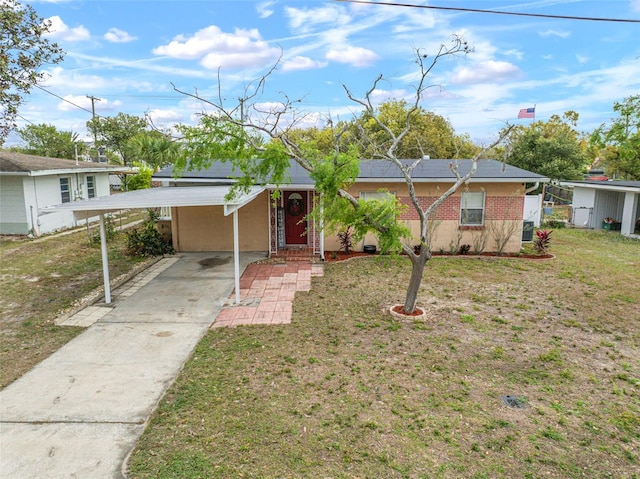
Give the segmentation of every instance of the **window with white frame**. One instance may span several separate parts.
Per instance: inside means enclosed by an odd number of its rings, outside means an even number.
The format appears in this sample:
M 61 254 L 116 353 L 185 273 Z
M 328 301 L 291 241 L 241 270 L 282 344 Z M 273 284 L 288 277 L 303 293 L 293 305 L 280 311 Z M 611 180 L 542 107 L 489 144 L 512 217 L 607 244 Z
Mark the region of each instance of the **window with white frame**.
M 484 222 L 485 193 L 481 191 L 482 192 L 462 192 L 461 196 L 460 219 L 460 224 L 466 226 L 481 226 Z
M 95 176 L 87 176 L 86 178 L 87 190 L 88 198 L 92 198 L 96 197 L 96 195 Z
M 384 200 L 389 195 L 396 196 L 395 192 L 385 191 L 362 191 L 358 194 L 360 198 L 366 201 L 371 200 Z
M 71 198 L 70 179 L 67 177 L 59 178 L 61 197 L 61 203 L 71 203 Z

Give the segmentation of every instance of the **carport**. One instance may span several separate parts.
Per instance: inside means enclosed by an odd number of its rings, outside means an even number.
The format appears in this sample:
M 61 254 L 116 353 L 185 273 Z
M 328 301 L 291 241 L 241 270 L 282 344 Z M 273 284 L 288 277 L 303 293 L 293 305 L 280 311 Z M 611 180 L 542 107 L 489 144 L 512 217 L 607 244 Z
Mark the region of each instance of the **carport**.
M 640 217 L 640 181 L 610 180 L 606 181 L 596 180 L 585 180 L 583 181 L 571 181 L 561 182 L 561 186 L 567 186 L 573 188 L 573 200 L 572 205 L 573 211 L 571 223 L 577 226 L 582 226 L 595 229 L 602 229 L 604 225 L 604 218 L 610 218 L 615 220 L 622 235 L 636 238 L 640 235 L 635 233 Z
M 223 206 L 224 216 L 233 215 L 233 242 L 234 264 L 235 298 L 236 303 L 240 302 L 239 240 L 238 225 L 238 210 L 253 200 L 264 191 L 265 187 L 255 186 L 246 191 L 231 195 L 231 186 L 225 185 L 182 188 L 184 187 L 164 187 L 139 190 L 84 200 L 47 207 L 39 210 L 43 213 L 59 211 L 72 211 L 76 220 L 99 215 L 101 250 L 105 295 L 106 304 L 111 304 L 111 294 L 104 214 L 127 209 L 143 209 L 165 207 L 204 206 Z

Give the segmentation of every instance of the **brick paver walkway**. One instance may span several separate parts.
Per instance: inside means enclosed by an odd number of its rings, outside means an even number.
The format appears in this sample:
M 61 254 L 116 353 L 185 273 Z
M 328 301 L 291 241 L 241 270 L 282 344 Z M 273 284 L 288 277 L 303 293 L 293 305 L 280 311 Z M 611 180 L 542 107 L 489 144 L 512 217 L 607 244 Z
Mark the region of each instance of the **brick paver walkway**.
M 311 277 L 323 275 L 323 265 L 296 261 L 279 264 L 252 264 L 247 267 L 240 280 L 240 297 L 241 301 L 239 305 L 234 305 L 235 291 L 231 296 L 227 306 L 222 309 L 212 326 L 214 328 L 253 324 L 287 324 L 291 322 L 293 299 L 297 291 L 309 291 L 311 286 Z

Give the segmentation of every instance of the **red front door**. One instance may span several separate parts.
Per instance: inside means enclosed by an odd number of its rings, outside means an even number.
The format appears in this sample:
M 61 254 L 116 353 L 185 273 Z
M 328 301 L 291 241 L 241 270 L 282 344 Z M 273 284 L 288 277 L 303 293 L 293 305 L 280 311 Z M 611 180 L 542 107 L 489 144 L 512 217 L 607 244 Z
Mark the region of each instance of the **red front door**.
M 306 230 L 307 228 L 307 222 L 305 217 L 307 213 L 307 192 L 301 191 L 286 191 L 284 195 L 285 225 L 285 234 L 286 244 L 291 245 L 302 245 L 307 244 Z

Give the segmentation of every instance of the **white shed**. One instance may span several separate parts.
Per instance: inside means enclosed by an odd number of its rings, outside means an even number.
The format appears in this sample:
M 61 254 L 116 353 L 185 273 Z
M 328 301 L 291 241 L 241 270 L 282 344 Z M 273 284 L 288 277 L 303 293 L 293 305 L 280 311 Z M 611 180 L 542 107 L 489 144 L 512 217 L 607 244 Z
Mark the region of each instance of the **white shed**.
M 52 158 L 30 155 L 0 149 L 0 234 L 37 235 L 75 226 L 85 222 L 76 220 L 71 212 L 65 211 L 42 215 L 38 212 L 42 208 L 64 203 L 69 203 L 82 199 L 110 195 L 109 175 L 123 170 L 123 166 L 111 166 L 90 162 Z
M 577 227 L 583 227 L 593 229 L 619 229 L 621 234 L 628 236 L 640 237 L 640 181 L 622 181 L 612 180 L 608 181 L 587 180 L 583 181 L 562 182 L 561 185 L 573 188 L 572 214 L 571 223 Z

